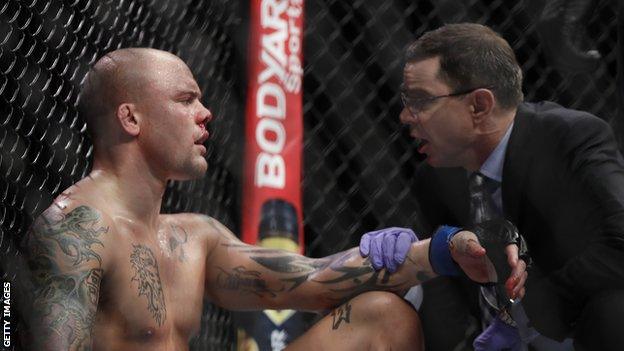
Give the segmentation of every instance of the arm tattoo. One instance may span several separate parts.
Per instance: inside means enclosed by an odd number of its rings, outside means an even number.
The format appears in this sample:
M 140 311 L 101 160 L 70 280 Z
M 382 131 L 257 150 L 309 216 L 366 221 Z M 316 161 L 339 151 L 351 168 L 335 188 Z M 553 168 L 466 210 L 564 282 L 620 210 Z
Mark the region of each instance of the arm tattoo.
M 234 268 L 230 273 L 221 267 L 216 267 L 221 271 L 217 277 L 217 286 L 222 289 L 240 291 L 244 294 L 253 294 L 260 297 L 265 296 L 276 297 L 276 291 L 269 289 L 265 280 L 260 279 L 261 273 L 257 271 L 246 270 L 244 267 L 240 266 Z
M 318 270 L 328 266 L 331 261 L 331 256 L 327 258 L 315 260 L 304 256 L 290 254 L 282 250 L 272 249 L 265 249 L 238 244 L 222 244 L 222 246 L 235 248 L 240 252 L 251 254 L 250 258 L 257 263 L 273 272 L 279 273 L 283 275 L 289 275 L 289 277 L 283 277 L 281 281 L 292 284 L 288 291 L 292 291 L 307 280 L 311 274 Z M 282 287 L 279 291 L 285 290 Z
M 91 349 L 90 333 L 95 321 L 101 279 L 103 274 L 101 256 L 93 250 L 95 246 L 104 247 L 99 237 L 109 229 L 101 225 L 98 212 L 86 206 L 80 206 L 66 214 L 47 212 L 40 217 L 27 235 L 24 242 L 33 284 L 32 299 L 32 321 L 37 327 L 35 338 L 42 339 L 36 341 L 37 345 L 62 349 L 76 348 L 81 349 Z M 95 262 L 95 268 L 85 267 L 85 265 Z
M 416 272 L 416 276 L 419 282 L 424 282 L 432 278 L 432 276 L 427 272 L 423 270 L 419 270 Z M 407 258 L 407 260 L 415 266 L 418 266 L 418 263 L 408 255 Z
M 99 245 L 103 247 L 102 243 L 97 239 L 101 233 L 108 232 L 108 228 L 101 227 L 96 229 L 93 228 L 95 223 L 99 221 L 99 215 L 93 210 L 86 206 L 80 206 L 73 210 L 58 221 L 51 221 L 44 216 L 42 219 L 45 223 L 39 228 L 43 231 L 37 238 L 48 241 L 48 245 L 37 245 L 36 247 L 44 252 L 41 253 L 49 256 L 54 255 L 57 246 L 62 250 L 65 255 L 73 260 L 73 267 L 95 258 L 101 266 L 101 257 L 92 249 L 91 245 Z M 57 245 L 50 245 L 53 240 Z
M 133 245 L 133 251 L 130 257 L 130 262 L 136 274 L 131 279 L 131 281 L 138 281 L 139 296 L 144 295 L 148 303 L 148 310 L 156 321 L 160 327 L 166 319 L 166 309 L 163 290 L 159 273 L 157 261 L 151 250 L 147 246 L 139 244 Z
M 340 302 L 363 292 L 373 290 L 398 290 L 403 283 L 394 281 L 391 285 L 389 280 L 390 274 L 385 271 L 375 271 L 368 258 L 363 260 L 357 265 L 353 266 L 352 260 L 361 257 L 356 250 L 345 251 L 322 259 L 313 259 L 280 250 L 263 249 L 236 243 L 230 243 L 221 245 L 246 254 L 255 262 L 272 273 L 284 285 L 271 289 L 260 271 L 251 271 L 243 267 L 236 267 L 236 276 L 232 271 L 226 278 L 235 280 L 238 284 L 224 284 L 224 276 L 219 275 L 219 287 L 231 289 L 242 289 L 246 292 L 251 292 L 261 297 L 263 296 L 276 297 L 277 293 L 292 291 L 305 282 L 315 282 L 327 286 L 327 292 L 324 297 L 335 302 Z M 247 274 L 245 284 L 243 284 L 243 271 Z M 324 272 L 321 278 L 316 278 L 320 272 Z M 223 274 L 227 273 L 223 268 L 219 268 Z
M 370 262 L 369 258 L 363 259 L 360 266 L 348 266 L 345 264 L 348 259 L 355 257 L 360 257 L 359 252 L 355 251 L 346 251 L 337 259 L 332 262 L 329 267 L 333 271 L 341 274 L 337 277 L 332 279 L 318 280 L 313 280 L 330 286 L 329 290 L 336 294 L 327 294 L 328 299 L 336 301 L 343 301 L 351 298 L 364 292 L 374 290 L 398 290 L 405 282 L 399 282 L 389 285 L 390 273 L 385 270 L 381 271 L 375 271 Z M 341 288 L 331 286 L 335 286 L 340 284 Z M 342 283 L 351 283 L 346 285 Z

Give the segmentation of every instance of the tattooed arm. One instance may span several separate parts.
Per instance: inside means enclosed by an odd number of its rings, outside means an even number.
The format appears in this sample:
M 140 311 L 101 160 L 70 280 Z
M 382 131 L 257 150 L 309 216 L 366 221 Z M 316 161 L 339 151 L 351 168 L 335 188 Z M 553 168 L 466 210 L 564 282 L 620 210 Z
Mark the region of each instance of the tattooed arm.
M 37 219 L 24 240 L 23 250 L 27 258 L 30 272 L 28 298 L 30 304 L 25 319 L 28 324 L 30 336 L 34 344 L 30 349 L 37 350 L 91 350 L 91 333 L 95 320 L 101 278 L 103 273 L 102 260 L 102 252 L 104 248 L 102 241 L 108 230 L 103 223 L 98 212 L 88 206 L 80 206 L 68 211 L 63 211 L 54 204 Z
M 429 239 L 413 243 L 405 262 L 395 274 L 390 274 L 385 270 L 375 271 L 368 258 L 361 258 L 357 247 L 325 258 L 313 259 L 289 252 L 262 248 L 241 243 L 229 230 L 215 220 L 207 218 L 208 224 L 212 231 L 213 244 L 207 258 L 206 281 L 206 291 L 209 297 L 220 306 L 232 309 L 259 309 L 263 308 L 282 309 L 317 310 L 331 308 L 352 297 L 363 292 L 373 290 L 382 290 L 398 292 L 432 278 L 435 276 L 428 259 Z M 479 275 L 486 274 L 484 265 L 475 268 Z M 472 239 L 458 233 L 457 238 Z M 465 251 L 468 247 L 458 248 Z

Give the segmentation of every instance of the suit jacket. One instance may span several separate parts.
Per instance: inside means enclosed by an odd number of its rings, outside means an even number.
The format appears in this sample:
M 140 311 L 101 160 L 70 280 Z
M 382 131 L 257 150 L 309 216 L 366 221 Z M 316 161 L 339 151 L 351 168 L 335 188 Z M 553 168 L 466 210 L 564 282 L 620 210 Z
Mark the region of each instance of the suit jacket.
M 560 340 L 570 333 L 585 303 L 595 293 L 610 289 L 624 289 L 624 161 L 620 154 L 611 129 L 607 123 L 588 113 L 564 108 L 550 101 L 536 104 L 524 103 L 519 106 L 506 152 L 503 173 L 502 194 L 505 217 L 516 225 L 526 240 L 534 263 L 530 269 L 523 305 L 533 326 L 544 335 Z M 417 191 L 424 217 L 433 226 L 444 224 L 466 225 L 470 223 L 467 171 L 457 168 L 435 169 L 423 163 L 418 170 Z

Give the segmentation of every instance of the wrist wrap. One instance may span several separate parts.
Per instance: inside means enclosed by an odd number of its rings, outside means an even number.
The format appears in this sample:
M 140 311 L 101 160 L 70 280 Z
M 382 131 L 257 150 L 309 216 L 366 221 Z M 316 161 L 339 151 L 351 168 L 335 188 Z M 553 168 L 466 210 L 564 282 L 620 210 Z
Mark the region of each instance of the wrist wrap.
M 430 242 L 429 251 L 429 258 L 433 271 L 439 275 L 450 276 L 458 276 L 462 274 L 460 267 L 455 262 L 452 258 L 449 247 L 450 239 L 457 233 L 463 229 L 461 228 L 444 225 L 437 228 L 433 234 Z

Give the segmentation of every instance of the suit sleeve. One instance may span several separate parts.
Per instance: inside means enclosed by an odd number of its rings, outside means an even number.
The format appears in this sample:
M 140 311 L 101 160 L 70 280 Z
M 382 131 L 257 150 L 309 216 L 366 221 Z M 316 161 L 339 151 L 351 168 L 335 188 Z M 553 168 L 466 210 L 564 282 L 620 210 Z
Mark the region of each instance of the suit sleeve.
M 587 246 L 577 254 L 567 259 L 560 268 L 547 272 L 536 266 L 529 271 L 529 279 L 526 284 L 527 290 L 523 303 L 534 327 L 543 334 L 556 339 L 563 339 L 589 297 L 601 291 L 624 288 L 624 163 L 618 149 L 611 129 L 607 123 L 595 117 L 577 116 L 561 131 L 554 157 L 565 162 L 562 166 L 572 175 L 572 186 L 580 186 L 599 207 L 600 225 L 595 232 L 581 233 L 587 240 Z M 565 238 L 566 233 L 558 233 L 558 238 Z
M 567 136 L 562 141 L 562 150 L 571 173 L 577 177 L 578 183 L 588 191 L 591 197 L 597 201 L 603 218 L 602 233 L 585 233 L 590 238 L 590 243 L 582 253 L 572 258 L 560 269 L 552 273 L 552 282 L 561 286 L 575 299 L 583 299 L 605 289 L 624 288 L 624 162 L 619 152 L 611 129 L 607 123 L 597 118 L 580 118 L 571 127 Z

